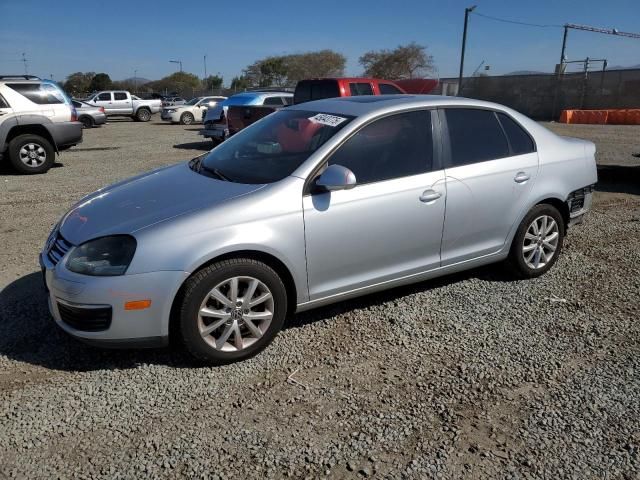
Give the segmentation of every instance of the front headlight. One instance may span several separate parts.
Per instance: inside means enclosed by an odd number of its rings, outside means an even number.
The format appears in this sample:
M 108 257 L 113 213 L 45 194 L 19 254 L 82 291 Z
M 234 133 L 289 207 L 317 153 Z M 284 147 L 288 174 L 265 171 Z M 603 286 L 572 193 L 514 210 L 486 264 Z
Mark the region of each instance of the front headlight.
M 132 259 L 136 249 L 136 240 L 132 237 L 128 235 L 117 235 L 94 239 L 84 243 L 71 251 L 66 262 L 66 267 L 71 271 L 76 273 L 94 276 L 112 276 L 123 275 L 126 271 Z

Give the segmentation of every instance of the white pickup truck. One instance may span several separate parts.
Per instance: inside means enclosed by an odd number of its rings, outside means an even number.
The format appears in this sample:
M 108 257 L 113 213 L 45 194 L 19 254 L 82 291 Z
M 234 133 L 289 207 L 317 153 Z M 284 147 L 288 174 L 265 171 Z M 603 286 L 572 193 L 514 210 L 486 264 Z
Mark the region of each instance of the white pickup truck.
M 127 116 L 132 118 L 137 121 L 146 122 L 150 120 L 152 114 L 160 112 L 162 107 L 161 100 L 143 100 L 133 95 L 126 91 L 102 91 L 93 94 L 84 101 L 92 105 L 103 107 L 107 116 Z

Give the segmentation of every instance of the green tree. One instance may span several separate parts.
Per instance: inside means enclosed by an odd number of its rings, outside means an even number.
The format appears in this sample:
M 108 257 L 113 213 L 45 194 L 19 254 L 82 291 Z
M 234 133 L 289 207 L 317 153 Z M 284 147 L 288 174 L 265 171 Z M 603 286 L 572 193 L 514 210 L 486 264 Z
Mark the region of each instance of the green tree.
M 230 89 L 234 91 L 233 92 L 246 90 L 249 86 L 249 82 L 247 78 L 243 75 L 239 76 L 237 76 L 233 78 L 230 85 Z
M 364 67 L 364 76 L 394 80 L 421 77 L 423 77 L 433 73 L 434 69 L 433 57 L 427 53 L 427 46 L 422 46 L 413 42 L 404 46 L 399 46 L 393 50 L 368 51 L 359 58 L 359 63 Z
M 145 84 L 145 88 L 160 92 L 164 91 L 171 92 L 175 91 L 180 92 L 184 92 L 188 94 L 194 90 L 199 90 L 201 87 L 201 81 L 196 75 L 186 72 L 175 72 L 175 73 L 156 81 Z
M 63 89 L 72 96 L 77 96 L 89 93 L 92 90 L 88 89 L 95 74 L 94 72 L 76 72 L 69 75 L 63 85 Z
M 92 77 L 89 87 L 89 92 L 107 90 L 112 88 L 112 82 L 108 74 L 104 73 L 99 73 Z
M 204 79 L 203 82 L 204 88 L 208 90 L 218 90 L 222 88 L 223 81 L 223 77 L 216 75 L 210 75 Z

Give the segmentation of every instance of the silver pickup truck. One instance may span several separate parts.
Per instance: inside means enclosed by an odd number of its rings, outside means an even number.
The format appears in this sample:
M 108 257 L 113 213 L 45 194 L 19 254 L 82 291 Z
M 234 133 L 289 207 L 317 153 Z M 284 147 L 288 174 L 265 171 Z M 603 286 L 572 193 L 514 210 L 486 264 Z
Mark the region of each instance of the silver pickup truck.
M 150 120 L 152 114 L 160 112 L 161 108 L 161 102 L 159 99 L 155 100 L 143 100 L 133 95 L 126 91 L 102 91 L 91 95 L 85 102 L 99 107 L 103 107 L 107 116 L 127 116 L 139 121 L 145 122 Z

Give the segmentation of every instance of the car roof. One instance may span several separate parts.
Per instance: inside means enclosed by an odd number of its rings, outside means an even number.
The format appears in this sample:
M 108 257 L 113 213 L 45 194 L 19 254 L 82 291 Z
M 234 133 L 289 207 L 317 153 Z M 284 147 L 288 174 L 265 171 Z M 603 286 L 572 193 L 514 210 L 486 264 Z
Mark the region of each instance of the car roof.
M 360 96 L 352 96 L 331 98 L 312 101 L 291 106 L 286 109 L 306 110 L 355 116 L 360 116 L 372 114 L 379 112 L 425 107 L 463 106 L 488 108 L 506 110 L 504 106 L 489 102 L 459 97 L 452 97 L 436 95 L 423 95 L 399 94 L 398 95 Z
M 255 98 L 259 97 L 278 96 L 293 96 L 293 93 L 289 92 L 285 92 L 271 91 L 267 92 L 259 91 L 253 91 L 249 92 L 244 92 L 238 93 L 233 95 L 233 97 L 250 97 Z
M 320 77 L 316 78 L 312 78 L 301 80 L 300 82 L 326 81 L 333 81 L 356 82 L 376 82 L 389 83 L 393 84 L 395 82 L 392 80 L 383 79 L 368 77 Z

